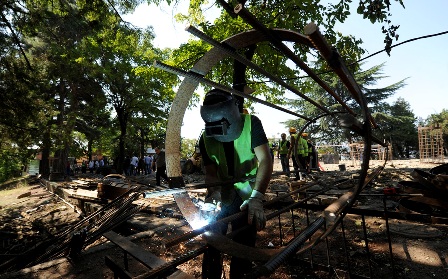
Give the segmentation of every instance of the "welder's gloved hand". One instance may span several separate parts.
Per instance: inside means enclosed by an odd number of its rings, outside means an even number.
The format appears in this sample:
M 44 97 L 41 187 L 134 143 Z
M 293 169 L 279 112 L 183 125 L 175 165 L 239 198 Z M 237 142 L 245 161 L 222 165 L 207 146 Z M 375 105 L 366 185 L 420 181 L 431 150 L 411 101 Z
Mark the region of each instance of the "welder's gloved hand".
M 252 225 L 254 221 L 255 223 L 256 228 L 258 231 L 263 230 L 266 224 L 266 217 L 263 208 L 263 202 L 264 194 L 254 189 L 252 192 L 251 197 L 243 202 L 244 203 L 240 206 L 240 210 L 244 211 L 244 210 L 248 209 L 248 223 Z
M 221 203 L 222 201 L 221 196 L 221 192 L 218 190 L 217 190 L 207 195 L 204 202 L 207 203 L 212 203 L 216 205 L 219 210 L 221 207 Z

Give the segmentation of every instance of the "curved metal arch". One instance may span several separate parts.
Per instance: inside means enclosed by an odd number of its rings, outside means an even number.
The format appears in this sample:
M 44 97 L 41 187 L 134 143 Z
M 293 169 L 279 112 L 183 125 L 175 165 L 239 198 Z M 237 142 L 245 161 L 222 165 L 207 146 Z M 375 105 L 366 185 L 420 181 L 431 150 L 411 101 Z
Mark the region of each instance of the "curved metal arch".
M 193 94 L 200 82 L 187 78 L 185 78 L 181 84 L 171 107 L 168 120 L 166 138 L 166 151 L 167 171 L 168 177 L 181 177 L 181 170 L 178 162 L 180 162 L 180 138 L 182 122 L 186 109 Z M 220 61 L 228 57 L 225 53 L 216 48 L 212 48 L 209 52 L 205 53 L 201 59 L 199 59 L 190 71 L 204 76 Z M 260 42 L 265 41 L 265 36 L 260 32 L 255 30 L 251 30 L 232 36 L 222 42 L 237 50 Z M 282 40 L 303 44 L 313 48 L 311 41 L 306 36 L 294 31 L 282 29 L 273 29 Z

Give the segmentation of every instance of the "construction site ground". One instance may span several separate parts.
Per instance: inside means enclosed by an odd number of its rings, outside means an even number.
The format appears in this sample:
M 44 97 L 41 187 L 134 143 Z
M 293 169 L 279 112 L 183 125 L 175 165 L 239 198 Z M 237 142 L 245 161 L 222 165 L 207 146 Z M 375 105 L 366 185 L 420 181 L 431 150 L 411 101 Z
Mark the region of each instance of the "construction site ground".
M 344 232 L 340 227 L 329 236 L 328 241 L 322 242 L 310 251 L 289 260 L 268 277 L 271 278 L 350 278 L 347 272 L 369 278 L 371 268 L 372 278 L 448 278 L 448 257 L 447 225 L 421 223 L 390 219 L 388 225 L 382 217 L 365 217 L 370 253 L 366 253 L 361 216 L 348 214 L 344 220 Z M 10 251 L 19 250 L 35 243 L 44 234 L 51 234 L 66 227 L 82 218 L 72 205 L 63 201 L 38 183 L 29 183 L 0 189 L 0 262 L 6 259 Z M 168 206 L 150 207 L 138 213 L 114 230 L 144 249 L 152 252 L 167 261 L 202 244 L 203 240 L 199 237 L 168 249 L 162 249 L 165 240 L 189 230 L 190 228 L 177 210 L 176 205 L 166 198 Z M 0 278 L 87 278 L 114 278 L 112 271 L 104 264 L 106 255 L 122 263 L 124 255 L 122 250 L 103 237 L 83 251 L 78 258 L 70 259 L 65 257 L 17 271 L 0 274 Z M 284 246 L 294 235 L 292 224 L 294 222 L 296 234 L 322 212 L 309 212 L 308 220 L 305 209 L 294 210 L 294 217 L 289 213 L 282 214 L 280 219 L 274 218 L 268 221 L 268 228 L 259 233 L 257 247 L 267 248 Z M 430 163 L 424 164 L 416 160 L 394 160 L 387 163 L 384 172 L 372 183 L 367 186 L 372 190 L 393 186 L 400 181 L 412 180 L 410 173 L 414 168 L 428 170 L 436 166 Z M 340 166 L 336 164 L 328 165 L 321 164 L 324 171 L 312 173 L 314 177 L 338 179 L 361 168 L 350 161 L 345 161 L 345 171 L 340 171 Z M 201 256 L 177 267 L 194 278 L 201 278 Z M 366 195 L 360 202 L 363 206 L 383 208 L 383 198 Z M 279 189 L 293 180 L 281 174 L 271 180 L 270 189 Z M 141 274 L 149 270 L 129 257 L 129 271 L 135 275 Z M 188 175 L 185 179 L 191 182 L 203 182 L 204 176 L 200 174 Z M 390 227 L 393 256 L 389 252 L 388 237 L 386 233 L 386 224 Z M 228 278 L 229 258 L 224 256 L 224 278 Z M 276 157 L 274 170 L 281 170 L 279 161 Z M 387 207 L 393 210 L 394 202 L 387 200 Z M 372 169 L 383 161 L 371 161 Z M 279 235 L 279 221 L 282 226 L 282 244 Z M 346 246 L 343 245 L 343 233 L 346 237 Z M 277 195 L 271 191 L 269 195 Z

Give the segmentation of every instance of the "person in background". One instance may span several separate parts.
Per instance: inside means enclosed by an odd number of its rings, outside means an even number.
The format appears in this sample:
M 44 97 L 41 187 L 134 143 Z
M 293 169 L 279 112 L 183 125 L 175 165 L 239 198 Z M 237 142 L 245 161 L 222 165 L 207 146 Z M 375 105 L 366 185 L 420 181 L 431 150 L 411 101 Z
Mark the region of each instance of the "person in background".
M 277 147 L 276 143 L 274 143 L 271 145 L 270 152 L 271 156 L 273 162 L 274 160 L 275 155 L 274 155 L 277 148 Z
M 124 158 L 123 165 L 123 169 L 126 176 L 129 176 L 130 174 L 130 169 L 131 167 L 130 162 L 130 158 L 131 157 L 127 156 Z
M 152 171 L 151 168 L 152 163 L 153 159 L 151 155 L 147 154 L 144 158 L 145 168 L 145 175 L 150 174 L 151 174 Z
M 279 143 L 278 153 L 278 157 L 280 158 L 282 168 L 282 172 L 286 173 L 286 174 L 289 178 L 290 174 L 289 161 L 288 155 L 288 152 L 290 147 L 290 143 L 286 138 L 286 134 L 284 133 L 281 134 L 281 139 Z
M 70 160 L 67 160 L 66 165 L 66 177 L 70 177 L 71 171 L 71 167 Z
M 165 151 L 163 151 L 158 147 L 156 147 L 155 149 L 156 155 L 155 153 L 153 163 L 156 167 L 156 186 L 160 186 L 161 184 L 161 178 L 164 178 L 168 182 L 168 178 L 166 172 L 166 168 Z
M 81 167 L 81 171 L 84 175 L 86 172 L 87 168 L 87 164 L 85 160 L 83 160 L 82 163 Z
M 294 171 L 295 173 L 295 179 L 298 180 L 299 178 L 299 171 L 300 167 L 298 163 L 298 154 L 297 149 L 299 140 L 296 128 L 292 127 L 289 128 L 290 138 L 290 148 L 289 148 L 287 157 L 292 159 Z
M 235 234 L 233 240 L 238 243 L 253 247 L 255 246 L 257 231 L 262 230 L 266 224 L 266 218 L 264 213 L 263 204 L 264 195 L 269 183 L 273 168 L 273 164 L 268 141 L 261 122 L 256 116 L 240 113 L 237 101 L 230 93 L 215 89 L 208 92 L 205 97 L 200 112 L 205 124 L 205 130 L 201 136 L 199 144 L 205 168 L 205 183 L 222 182 L 239 178 L 243 181 L 220 187 L 208 187 L 205 202 L 221 205 L 221 210 L 216 218 L 220 219 L 242 211 L 248 212 L 246 218 L 241 218 L 231 222 L 233 232 L 250 224 L 247 228 Z M 210 246 L 204 254 L 202 266 L 202 278 L 221 278 L 222 270 L 222 263 L 220 251 Z M 242 278 L 252 268 L 252 264 L 249 260 L 233 257 L 230 266 L 230 279 Z M 224 234 L 228 231 L 228 224 L 220 224 L 213 229 L 219 233 Z
M 139 161 L 138 157 L 134 154 L 134 155 L 130 160 L 130 166 L 131 170 L 130 171 L 130 175 L 136 175 L 137 173 L 138 161 Z
M 95 161 L 91 160 L 89 162 L 88 168 L 89 166 L 89 172 L 92 174 L 94 171 L 94 162 Z
M 144 157 L 141 157 L 138 162 L 137 173 L 139 175 L 144 173 L 145 167 Z
M 308 173 L 308 171 L 310 167 L 310 154 L 308 154 L 312 151 L 310 150 L 307 138 L 308 137 L 308 133 L 304 132 L 301 134 L 300 141 L 301 145 L 302 143 L 302 154 L 301 163 L 305 172 Z
M 314 145 L 310 139 L 307 140 L 308 146 L 309 164 L 308 173 L 311 173 L 311 170 L 314 169 L 318 169 L 318 165 L 317 163 L 318 157 L 315 146 Z

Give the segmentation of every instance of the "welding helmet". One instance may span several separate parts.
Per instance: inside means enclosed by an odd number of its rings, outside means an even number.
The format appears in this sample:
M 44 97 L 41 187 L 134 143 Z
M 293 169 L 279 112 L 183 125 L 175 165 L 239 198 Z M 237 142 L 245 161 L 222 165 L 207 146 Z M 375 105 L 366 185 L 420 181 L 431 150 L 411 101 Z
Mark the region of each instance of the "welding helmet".
M 213 89 L 206 94 L 202 105 L 200 109 L 201 116 L 205 123 L 205 135 L 208 137 L 212 137 L 221 142 L 230 142 L 236 140 L 241 134 L 244 124 L 238 106 L 238 101 L 229 93 L 217 89 Z

